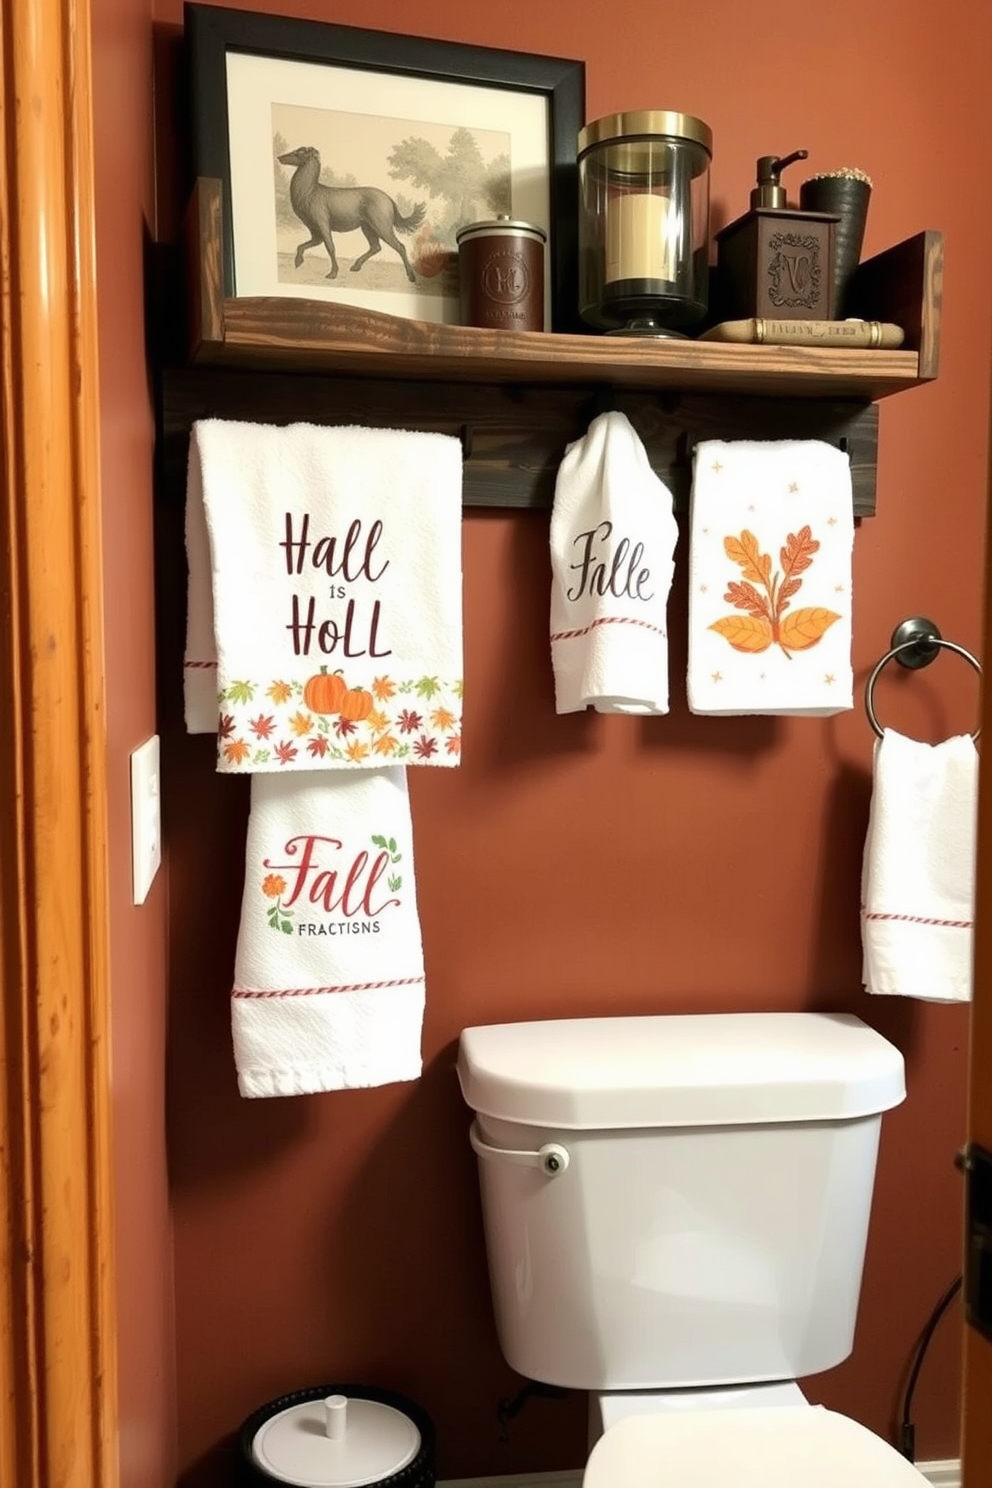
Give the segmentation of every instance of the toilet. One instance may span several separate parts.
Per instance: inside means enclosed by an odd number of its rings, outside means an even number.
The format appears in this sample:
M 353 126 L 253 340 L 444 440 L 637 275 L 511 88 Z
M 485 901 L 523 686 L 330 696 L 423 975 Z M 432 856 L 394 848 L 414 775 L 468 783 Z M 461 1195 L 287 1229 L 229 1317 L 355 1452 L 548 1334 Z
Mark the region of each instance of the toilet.
M 926 1479 L 895 1449 L 855 1421 L 809 1402 L 797 1381 L 838 1365 L 852 1349 L 882 1115 L 905 1096 L 903 1059 L 896 1048 L 854 1016 L 808 1012 L 583 1018 L 468 1027 L 460 1037 L 457 1067 L 463 1098 L 474 1113 L 469 1139 L 477 1157 L 494 1315 L 503 1355 L 512 1368 L 529 1379 L 589 1393 L 590 1448 L 583 1488 L 920 1488 Z

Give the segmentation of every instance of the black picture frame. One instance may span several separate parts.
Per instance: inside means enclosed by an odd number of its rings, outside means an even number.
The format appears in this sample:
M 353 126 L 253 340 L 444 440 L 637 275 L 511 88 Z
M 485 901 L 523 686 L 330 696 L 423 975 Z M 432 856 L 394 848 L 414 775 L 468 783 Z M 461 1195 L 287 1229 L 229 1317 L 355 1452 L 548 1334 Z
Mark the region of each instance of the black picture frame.
M 186 2 L 184 12 L 191 119 L 192 176 L 217 178 L 222 182 L 224 223 L 223 270 L 225 295 L 237 296 L 234 234 L 232 228 L 232 181 L 227 73 L 227 55 L 233 51 L 290 62 L 321 63 L 380 74 L 502 88 L 547 99 L 550 305 L 552 331 L 580 330 L 577 303 L 577 135 L 584 120 L 585 66 L 578 60 L 476 46 Z

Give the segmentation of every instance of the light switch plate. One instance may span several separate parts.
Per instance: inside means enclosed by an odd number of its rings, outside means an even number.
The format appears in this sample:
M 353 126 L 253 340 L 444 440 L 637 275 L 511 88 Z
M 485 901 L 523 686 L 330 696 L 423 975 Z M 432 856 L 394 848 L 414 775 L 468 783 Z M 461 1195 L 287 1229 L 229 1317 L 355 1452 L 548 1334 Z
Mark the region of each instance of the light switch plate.
M 159 736 L 154 735 L 131 753 L 132 882 L 134 904 L 139 905 L 145 901 L 161 861 L 161 824 L 160 801 Z

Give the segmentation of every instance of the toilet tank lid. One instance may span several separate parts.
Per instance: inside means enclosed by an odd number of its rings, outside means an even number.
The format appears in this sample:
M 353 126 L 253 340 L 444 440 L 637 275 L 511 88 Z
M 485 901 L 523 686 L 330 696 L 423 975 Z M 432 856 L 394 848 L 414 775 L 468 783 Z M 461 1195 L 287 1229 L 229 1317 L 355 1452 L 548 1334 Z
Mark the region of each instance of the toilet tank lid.
M 461 1035 L 457 1068 L 464 1100 L 478 1113 L 527 1125 L 577 1130 L 677 1126 L 744 1125 L 843 1119 L 879 1113 L 898 1104 L 905 1096 L 903 1056 L 893 1045 L 853 1015 L 809 1013 L 745 1013 L 584 1018 L 498 1024 L 468 1028 Z

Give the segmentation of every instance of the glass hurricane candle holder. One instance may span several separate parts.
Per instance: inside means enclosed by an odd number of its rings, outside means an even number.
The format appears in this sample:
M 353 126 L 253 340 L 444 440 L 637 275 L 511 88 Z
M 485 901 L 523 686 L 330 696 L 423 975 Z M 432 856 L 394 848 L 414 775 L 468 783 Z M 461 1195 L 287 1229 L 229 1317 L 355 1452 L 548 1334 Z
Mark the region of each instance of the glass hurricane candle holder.
M 712 155 L 712 135 L 708 125 L 690 115 L 664 111 L 639 111 L 606 116 L 582 128 L 578 138 L 580 314 L 594 328 L 625 335 L 674 336 L 706 315 L 708 294 L 709 168 Z

